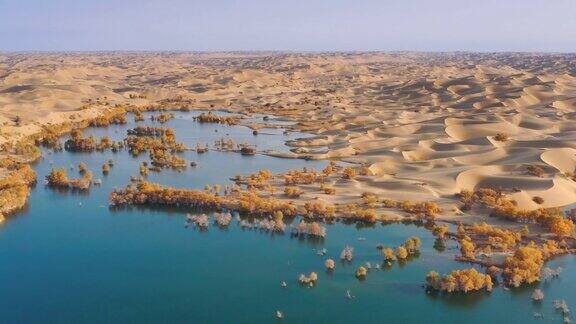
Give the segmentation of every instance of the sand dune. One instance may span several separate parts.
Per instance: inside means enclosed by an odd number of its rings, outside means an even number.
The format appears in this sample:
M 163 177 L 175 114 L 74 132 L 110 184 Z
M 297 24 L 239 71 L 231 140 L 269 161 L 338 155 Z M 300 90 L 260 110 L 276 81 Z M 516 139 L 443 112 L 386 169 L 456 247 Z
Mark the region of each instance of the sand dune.
M 35 54 L 0 55 L 0 142 L 6 142 L 39 130 L 39 125 L 93 116 L 106 107 L 119 103 L 146 104 L 179 96 L 194 103 L 199 108 L 213 107 L 242 112 L 248 109 L 277 115 L 294 122 L 293 128 L 312 133 L 312 137 L 288 142 L 294 153 L 269 152 L 274 155 L 320 159 L 340 159 L 368 166 L 373 176 L 364 178 L 350 185 L 336 183 L 345 201 L 366 190 L 393 199 L 435 200 L 445 205 L 455 204 L 453 195 L 461 190 L 494 187 L 504 190 L 524 208 L 565 206 L 576 202 L 575 183 L 564 175 L 576 171 L 576 56 L 503 53 L 482 54 L 466 53 L 442 54 L 400 53 L 135 53 Z M 526 172 L 527 165 L 538 165 L 546 171 L 541 178 Z M 533 196 L 541 196 L 545 202 L 540 206 L 533 202 Z M 505 141 L 495 139 L 496 134 L 506 135 Z M 13 121 L 20 117 L 19 126 Z

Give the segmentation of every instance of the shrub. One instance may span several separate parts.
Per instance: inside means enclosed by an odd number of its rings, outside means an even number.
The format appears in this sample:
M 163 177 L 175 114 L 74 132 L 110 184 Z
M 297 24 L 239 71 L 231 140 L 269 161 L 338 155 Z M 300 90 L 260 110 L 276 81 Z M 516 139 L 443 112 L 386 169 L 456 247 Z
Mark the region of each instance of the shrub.
M 475 260 L 475 246 L 471 239 L 467 236 L 463 236 L 465 237 L 460 240 L 460 251 L 462 255 L 462 257 L 466 259 Z
M 512 257 L 507 257 L 505 261 L 504 268 L 502 276 L 503 276 L 507 285 L 517 287 L 524 283 L 532 283 L 540 279 L 540 272 L 544 262 L 543 254 L 532 242 L 531 244 L 517 249 Z
M 333 259 L 327 259 L 325 262 L 325 266 L 327 270 L 334 270 L 335 266 L 335 263 Z
M 366 268 L 362 266 L 360 266 L 356 271 L 356 277 L 360 279 L 364 279 L 366 277 L 367 273 L 368 272 Z
M 397 259 L 401 260 L 405 260 L 408 256 L 408 252 L 407 249 L 403 246 L 398 246 L 396 250 L 396 255 Z
M 341 260 L 345 261 L 350 262 L 352 261 L 353 257 L 354 248 L 349 246 L 345 246 L 340 255 Z
M 483 274 L 472 268 L 468 268 L 470 269 L 456 270 L 442 278 L 437 272 L 433 271 L 429 272 L 426 278 L 427 287 L 431 289 L 449 293 L 460 292 L 466 293 L 472 291 L 476 291 L 484 289 L 491 291 L 493 287 L 492 279 L 489 275 Z
M 354 179 L 356 176 L 356 172 L 354 168 L 350 167 L 347 167 L 343 169 L 343 178 L 346 179 Z
M 536 196 L 532 198 L 533 201 L 538 204 L 542 204 L 544 203 L 544 199 L 542 197 Z
M 294 187 L 287 187 L 284 189 L 284 193 L 287 197 L 292 198 L 299 198 L 302 193 L 298 188 Z
M 394 250 L 390 248 L 384 248 L 382 251 L 383 256 L 385 260 L 391 262 L 396 260 L 396 257 L 394 253 Z
M 509 138 L 508 135 L 507 135 L 503 133 L 498 133 L 493 137 L 495 141 L 504 142 L 508 141 Z

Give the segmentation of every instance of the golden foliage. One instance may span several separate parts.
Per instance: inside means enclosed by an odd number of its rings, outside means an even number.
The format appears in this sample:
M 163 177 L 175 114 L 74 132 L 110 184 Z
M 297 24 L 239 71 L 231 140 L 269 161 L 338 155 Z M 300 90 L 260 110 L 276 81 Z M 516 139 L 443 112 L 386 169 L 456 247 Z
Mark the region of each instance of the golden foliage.
M 540 272 L 544 262 L 544 258 L 542 252 L 537 248 L 535 244 L 532 243 L 528 245 L 517 249 L 512 257 L 507 257 L 504 266 L 503 274 L 506 284 L 517 287 L 524 283 L 532 283 L 540 280 Z
M 69 188 L 82 190 L 86 190 L 90 187 L 93 177 L 91 171 L 86 171 L 81 178 L 69 179 L 65 169 L 63 168 L 59 168 L 55 169 L 52 169 L 50 173 L 46 177 L 46 184 L 51 187 L 56 188 L 60 188 L 65 189 Z
M 112 124 L 127 124 L 127 119 L 126 110 L 121 108 L 119 109 L 115 109 L 111 111 L 93 119 L 88 122 L 89 126 L 96 127 L 106 127 Z
M 356 172 L 354 168 L 350 167 L 345 167 L 343 170 L 343 176 L 341 176 L 345 179 L 354 179 L 356 176 Z
M 165 112 L 160 114 L 156 116 L 151 116 L 151 120 L 153 121 L 157 121 L 161 123 L 165 123 L 171 119 L 175 118 L 175 116 L 173 113 L 169 113 Z
M 475 260 L 476 257 L 475 252 L 475 245 L 472 241 L 469 236 L 464 236 L 460 241 L 460 251 L 462 255 L 462 257 L 467 259 L 474 260 Z
M 330 195 L 334 195 L 336 193 L 336 189 L 332 187 L 327 186 L 323 184 L 320 185 L 320 190 L 322 190 L 325 194 Z
M 319 201 L 307 201 L 304 205 L 304 212 L 307 217 L 313 217 L 330 218 L 335 216 L 336 209 L 332 206 L 327 205 Z
M 298 198 L 303 193 L 296 187 L 285 187 L 284 192 L 285 195 L 290 198 Z
M 365 267 L 361 266 L 356 270 L 356 274 L 355 274 L 357 278 L 362 279 L 366 277 L 368 271 Z
M 442 278 L 436 271 L 430 271 L 426 277 L 427 286 L 431 289 L 448 293 L 461 292 L 468 293 L 466 292 L 476 291 L 484 289 L 491 291 L 493 287 L 492 279 L 489 275 L 483 274 L 472 268 L 468 268 L 470 269 L 456 270 Z
M 162 149 L 155 149 L 150 151 L 149 155 L 151 160 L 151 164 L 156 167 L 161 168 L 184 169 L 187 167 L 187 161 L 184 159 L 176 155 L 170 153 L 166 150 Z
M 119 206 L 126 205 L 156 205 L 179 206 L 200 207 L 216 209 L 227 209 L 259 216 L 268 216 L 276 214 L 279 210 L 285 216 L 295 216 L 297 212 L 297 208 L 290 202 L 286 202 L 270 198 L 264 198 L 259 196 L 253 192 L 238 192 L 233 195 L 221 196 L 211 192 L 188 189 L 178 189 L 169 187 L 165 187 L 158 184 L 143 181 L 134 186 L 129 186 L 122 190 L 114 190 L 110 195 L 110 199 L 111 205 Z
M 198 116 L 193 118 L 197 121 L 201 123 L 214 123 L 231 125 L 235 125 L 239 123 L 239 117 L 235 116 L 220 116 L 215 114 L 211 111 L 210 111 L 206 113 L 202 113 Z
M 9 214 L 18 210 L 24 207 L 28 198 L 30 191 L 29 186 L 22 184 L 16 184 L 0 190 L 0 219 L 4 219 L 5 215 Z
M 383 256 L 385 260 L 390 262 L 396 260 L 396 255 L 395 257 L 394 250 L 391 248 L 384 248 L 382 251 Z
M 434 225 L 432 232 L 433 234 L 434 235 L 441 239 L 444 239 L 446 234 L 448 233 L 449 228 L 447 224 L 445 224 L 438 226 L 439 225 Z
M 407 249 L 403 246 L 399 246 L 398 248 L 397 246 L 396 253 L 397 259 L 402 260 L 406 259 L 408 256 L 409 255 Z

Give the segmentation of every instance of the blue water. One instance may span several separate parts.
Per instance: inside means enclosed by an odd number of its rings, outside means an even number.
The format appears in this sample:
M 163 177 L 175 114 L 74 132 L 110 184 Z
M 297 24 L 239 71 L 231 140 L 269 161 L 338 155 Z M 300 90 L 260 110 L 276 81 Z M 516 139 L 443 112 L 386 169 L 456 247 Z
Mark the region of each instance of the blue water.
M 114 187 L 124 187 L 132 176 L 138 175 L 138 163 L 147 159 L 147 154 L 134 158 L 124 151 L 117 153 L 46 153 L 45 158 L 35 165 L 40 181 L 32 193 L 27 209 L 9 219 L 0 229 L 0 323 L 147 323 L 170 322 L 215 323 L 276 323 L 275 310 L 284 311 L 286 323 L 348 323 L 354 321 L 365 323 L 397 322 L 412 323 L 487 323 L 562 322 L 562 316 L 553 310 L 552 299 L 566 299 L 570 307 L 576 306 L 576 258 L 567 255 L 548 263 L 552 267 L 563 266 L 561 277 L 550 282 L 513 290 L 497 287 L 494 291 L 452 296 L 427 295 L 422 287 L 426 273 L 432 269 L 443 273 L 468 266 L 452 260 L 457 246 L 450 241 L 444 253 L 433 250 L 434 238 L 425 228 L 399 224 L 368 227 L 339 223 L 327 225 L 328 236 L 323 240 L 312 240 L 241 229 L 234 220 L 225 231 L 213 225 L 206 232 L 184 227 L 186 210 L 138 208 L 112 210 L 108 208 L 108 194 Z M 245 157 L 238 154 L 211 151 L 201 155 L 188 151 L 182 155 L 199 165 L 181 172 L 164 170 L 160 173 L 150 172 L 149 180 L 179 187 L 202 188 L 207 184 L 225 184 L 234 174 L 248 174 L 264 168 L 277 172 L 305 166 L 320 169 L 326 165 L 326 161 L 307 161 L 275 158 L 260 155 Z M 177 118 L 164 125 L 176 129 L 177 138 L 192 147 L 198 142 L 209 143 L 228 134 L 239 142 L 248 142 L 262 149 L 286 149 L 283 141 L 303 136 L 299 134 L 283 135 L 281 130 L 266 130 L 253 137 L 251 129 L 191 122 L 192 113 L 179 113 Z M 92 188 L 89 194 L 55 191 L 44 187 L 42 180 L 52 167 L 76 165 L 83 160 L 103 182 L 102 186 Z M 397 246 L 413 235 L 421 236 L 423 243 L 422 255 L 402 265 L 395 263 L 390 269 L 370 271 L 365 281 L 354 278 L 356 268 L 368 261 L 374 264 L 383 261 L 375 245 Z M 323 263 L 327 257 L 337 259 L 345 244 L 356 248 L 353 264 L 337 263 L 334 273 L 325 273 Z M 125 136 L 126 129 L 134 127 L 132 121 L 129 125 L 85 130 L 86 134 L 109 135 L 118 140 Z M 313 271 L 320 275 L 315 288 L 302 287 L 297 283 L 298 274 Z M 541 305 L 532 303 L 530 295 L 537 286 L 547 295 Z M 100 174 L 101 164 L 112 158 L 116 163 L 107 177 Z M 316 249 L 328 249 L 327 256 L 317 256 Z M 533 312 L 544 313 L 544 319 L 535 319 Z M 344 298 L 348 289 L 355 298 Z M 288 283 L 287 289 L 280 286 L 281 280 Z M 77 168 L 68 172 L 72 176 L 77 174 Z

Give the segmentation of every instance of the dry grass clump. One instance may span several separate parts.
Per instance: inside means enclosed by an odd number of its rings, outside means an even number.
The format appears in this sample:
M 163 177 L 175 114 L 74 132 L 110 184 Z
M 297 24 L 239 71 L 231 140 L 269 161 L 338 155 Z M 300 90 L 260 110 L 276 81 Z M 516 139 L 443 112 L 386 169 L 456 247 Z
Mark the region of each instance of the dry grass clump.
M 302 192 L 299 188 L 289 186 L 291 187 L 285 187 L 284 192 L 285 195 L 290 198 L 299 198 L 302 193 Z
M 235 125 L 239 123 L 239 117 L 235 116 L 220 116 L 215 114 L 211 111 L 208 112 L 204 113 L 201 113 L 198 117 L 194 117 L 195 120 L 201 123 L 214 123 L 231 125 Z
M 476 291 L 484 289 L 491 291 L 493 287 L 492 279 L 489 275 L 483 274 L 472 268 L 468 268 L 470 269 L 456 270 L 445 276 L 441 277 L 437 272 L 433 271 L 429 272 L 426 277 L 426 283 L 428 288 L 434 290 L 449 293 L 460 292 L 467 293 L 472 291 Z
M 320 185 L 320 190 L 324 192 L 325 194 L 330 195 L 334 195 L 336 193 L 336 189 L 332 187 L 327 186 L 323 184 Z

